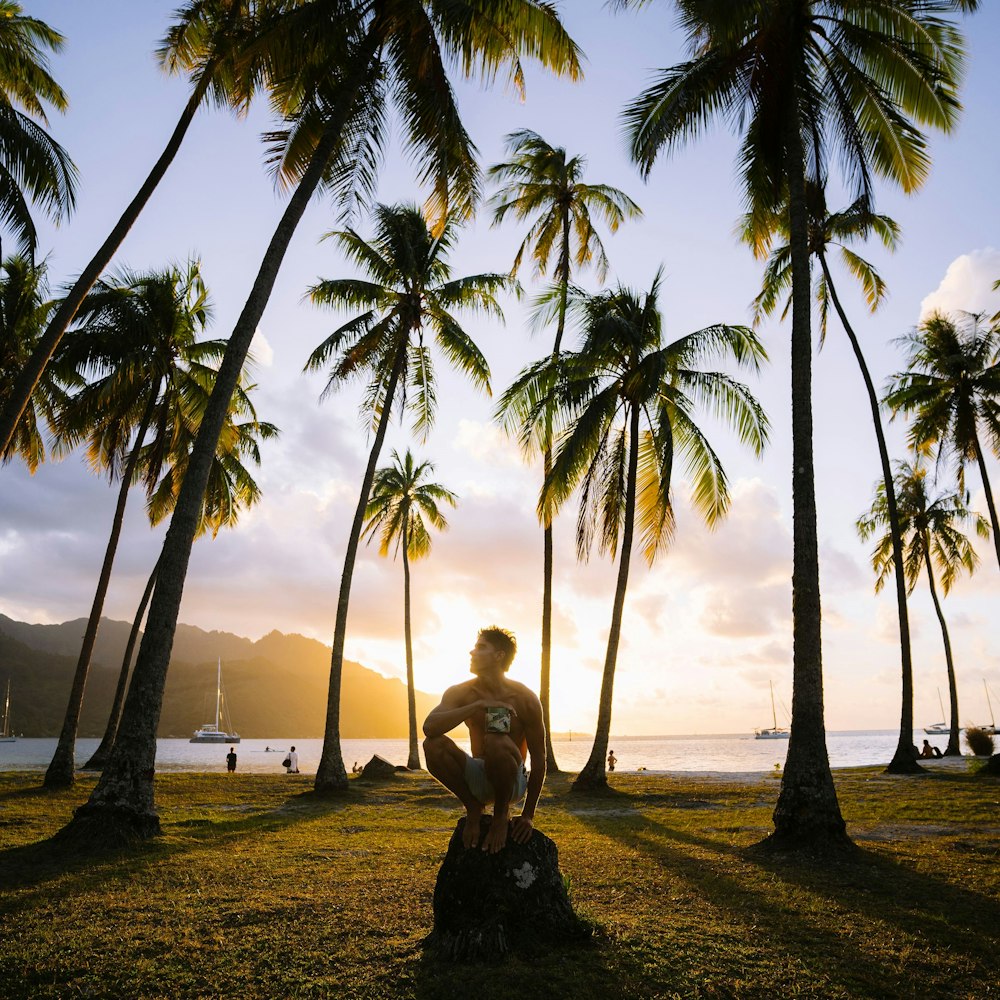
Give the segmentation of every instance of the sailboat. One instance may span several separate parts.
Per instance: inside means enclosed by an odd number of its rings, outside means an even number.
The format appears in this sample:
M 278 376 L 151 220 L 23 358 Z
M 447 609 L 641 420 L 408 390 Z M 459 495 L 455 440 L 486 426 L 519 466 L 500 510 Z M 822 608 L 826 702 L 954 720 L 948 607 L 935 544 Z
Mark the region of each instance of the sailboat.
M 0 731 L 0 742 L 16 742 L 16 736 L 11 732 L 10 725 L 10 680 L 8 679 L 4 702 L 2 731 Z
M 984 731 L 993 735 L 998 734 L 990 698 L 990 691 L 985 679 L 983 678 L 984 688 L 991 721 L 989 726 L 985 725 L 978 727 Z
M 772 710 L 773 726 L 769 728 L 761 728 L 754 731 L 755 739 L 788 739 L 790 734 L 788 729 L 777 726 L 776 713 L 774 702 L 773 683 L 769 681 L 771 698 Z
M 221 657 L 218 661 L 215 719 L 214 723 L 207 723 L 198 728 L 190 739 L 189 743 L 228 743 L 232 744 L 240 742 L 240 735 L 235 732 L 228 732 L 220 727 L 220 721 L 225 721 L 228 729 L 232 727 L 228 716 L 228 711 L 224 705 L 221 670 Z
M 926 735 L 941 735 L 950 736 L 950 724 L 942 721 L 923 728 Z M 944 718 L 945 714 L 941 697 L 940 689 L 938 687 L 937 691 L 942 718 Z

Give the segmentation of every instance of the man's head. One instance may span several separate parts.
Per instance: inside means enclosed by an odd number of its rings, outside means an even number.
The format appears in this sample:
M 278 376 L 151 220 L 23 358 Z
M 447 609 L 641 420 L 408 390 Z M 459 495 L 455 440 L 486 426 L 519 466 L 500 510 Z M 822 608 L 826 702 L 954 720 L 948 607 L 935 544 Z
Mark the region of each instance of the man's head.
M 471 669 L 474 674 L 499 667 L 505 672 L 509 669 L 517 650 L 517 644 L 514 635 L 509 631 L 496 626 L 491 626 L 480 631 L 477 637 L 476 643 L 470 653 Z

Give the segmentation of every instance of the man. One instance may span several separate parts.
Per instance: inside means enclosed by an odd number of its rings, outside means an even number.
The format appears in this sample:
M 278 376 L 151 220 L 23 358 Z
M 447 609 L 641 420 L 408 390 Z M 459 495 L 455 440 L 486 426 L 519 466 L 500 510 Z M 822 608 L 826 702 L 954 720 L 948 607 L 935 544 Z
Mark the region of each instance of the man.
M 441 701 L 424 722 L 424 751 L 428 770 L 463 802 L 467 815 L 462 842 L 467 849 L 478 845 L 484 805 L 493 803 L 493 816 L 481 849 L 492 854 L 504 849 L 509 832 L 516 843 L 526 843 L 532 834 L 534 814 L 545 777 L 545 739 L 540 700 L 528 687 L 505 676 L 516 653 L 516 641 L 510 632 L 496 627 L 481 630 L 470 653 L 470 670 L 474 678 L 447 689 Z M 464 723 L 468 727 L 472 756 L 467 754 L 445 735 Z M 520 814 L 511 821 L 510 809 L 524 799 Z M 530 756 L 530 777 L 523 767 L 526 755 Z
M 291 746 L 290 750 L 284 762 L 286 769 L 286 773 L 291 774 L 299 774 L 298 761 L 298 755 L 295 746 Z
M 237 755 L 233 746 L 231 747 L 229 752 L 226 757 L 227 767 L 227 771 L 230 773 L 235 773 L 237 762 Z

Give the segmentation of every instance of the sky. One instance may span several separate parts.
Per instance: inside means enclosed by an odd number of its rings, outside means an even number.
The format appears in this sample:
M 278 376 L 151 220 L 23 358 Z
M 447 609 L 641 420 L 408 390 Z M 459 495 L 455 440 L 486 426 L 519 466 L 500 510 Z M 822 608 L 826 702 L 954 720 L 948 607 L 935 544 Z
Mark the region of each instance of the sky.
M 691 511 L 683 478 L 676 481 L 677 539 L 651 568 L 633 558 L 615 686 L 614 735 L 747 732 L 772 723 L 768 682 L 774 682 L 779 726 L 791 701 L 791 525 L 788 326 L 775 319 L 760 327 L 771 364 L 749 382 L 773 421 L 770 447 L 760 461 L 741 451 L 722 427 L 703 421 L 730 477 L 733 501 L 727 521 L 710 533 Z M 619 115 L 657 70 L 685 57 L 668 3 L 612 14 L 601 0 L 561 3 L 565 25 L 586 54 L 585 81 L 574 84 L 529 68 L 524 102 L 506 87 L 456 82 L 462 114 L 486 166 L 504 158 L 504 135 L 525 127 L 587 159 L 586 180 L 619 186 L 641 205 L 645 217 L 604 236 L 613 282 L 644 290 L 662 266 L 661 307 L 671 338 L 717 322 L 748 323 L 762 268 L 732 235 L 743 206 L 735 165 L 736 141 L 720 122 L 698 142 L 657 163 L 645 182 L 628 160 Z M 325 379 L 301 371 L 310 352 L 347 317 L 313 307 L 303 296 L 315 280 L 355 274 L 323 235 L 344 225 L 333 206 L 316 198 L 297 230 L 255 340 L 258 415 L 282 428 L 255 474 L 264 498 L 234 529 L 195 544 L 179 619 L 186 624 L 258 638 L 274 629 L 331 642 L 343 555 L 370 443 L 355 386 L 320 401 Z M 383 455 L 410 447 L 460 499 L 427 559 L 412 566 L 416 686 L 435 693 L 464 678 L 477 628 L 495 623 L 514 629 L 521 648 L 510 675 L 536 688 L 539 664 L 542 536 L 534 512 L 541 474 L 492 423 L 493 403 L 520 368 L 548 351 L 552 333 L 529 328 L 530 297 L 542 285 L 524 270 L 525 298 L 505 300 L 505 325 L 472 317 L 465 324 L 491 365 L 493 400 L 471 389 L 437 358 L 440 407 L 428 440 L 414 441 L 407 425 L 392 427 Z M 878 385 L 905 365 L 897 340 L 931 310 L 1000 309 L 1000 215 L 995 186 L 1000 149 L 994 99 L 1000 51 L 1000 9 L 986 5 L 966 22 L 969 56 L 961 122 L 949 136 L 931 136 L 932 174 L 916 196 L 882 187 L 877 207 L 901 224 L 903 244 L 894 255 L 875 245 L 862 249 L 888 282 L 889 298 L 873 317 L 845 276 L 838 284 Z M 41 222 L 41 246 L 55 287 L 83 268 L 147 173 L 183 108 L 188 84 L 161 72 L 152 53 L 170 21 L 172 2 L 109 0 L 100 20 L 84 4 L 34 0 L 24 8 L 64 34 L 66 47 L 52 59 L 52 73 L 70 96 L 69 113 L 51 116 L 51 132 L 68 149 L 80 172 L 77 211 L 58 227 Z M 846 338 L 834 321 L 814 364 L 814 415 L 822 594 L 826 720 L 829 729 L 894 728 L 900 714 L 898 629 L 893 595 L 874 595 L 869 549 L 853 526 L 869 505 L 880 469 L 867 398 Z M 263 101 L 242 120 L 210 107 L 199 112 L 175 162 L 113 262 L 142 270 L 198 256 L 214 305 L 210 336 L 229 336 L 287 197 L 267 170 L 260 135 L 272 125 Z M 17 463 L 0 468 L 0 612 L 18 620 L 51 624 L 88 615 L 117 494 L 75 453 L 29 474 Z M 575 506 L 557 520 L 551 719 L 556 732 L 593 730 L 610 619 L 616 568 L 596 551 L 585 564 L 574 557 Z M 983 681 L 1000 692 L 1000 655 L 994 622 L 1000 577 L 991 543 L 977 543 L 982 565 L 944 601 L 958 672 L 962 724 L 988 721 Z M 345 655 L 389 676 L 404 676 L 402 566 L 370 546 L 358 553 Z M 131 622 L 165 529 L 151 529 L 135 490 L 103 613 Z M 923 580 L 910 601 L 917 725 L 941 720 L 938 693 L 948 697 L 941 633 Z M 508 270 L 523 234 L 515 222 L 493 229 L 483 210 L 451 253 L 455 275 Z M 384 203 L 422 200 L 413 163 L 396 142 L 387 152 L 377 197 Z M 887 428 L 894 458 L 905 453 L 905 427 L 898 421 Z M 980 481 L 971 469 L 972 506 L 986 512 Z M 365 236 L 372 230 L 363 214 L 351 223 Z M 596 290 L 594 274 L 583 273 L 579 283 Z

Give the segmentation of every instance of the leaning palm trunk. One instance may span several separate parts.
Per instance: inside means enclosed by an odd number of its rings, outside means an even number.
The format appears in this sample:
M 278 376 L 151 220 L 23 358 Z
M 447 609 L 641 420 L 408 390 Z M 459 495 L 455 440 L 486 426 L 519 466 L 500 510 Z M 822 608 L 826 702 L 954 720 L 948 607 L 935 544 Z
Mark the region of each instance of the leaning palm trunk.
M 543 602 L 541 648 L 540 695 L 545 735 L 547 773 L 558 773 L 560 769 L 555 758 L 551 732 L 550 690 L 551 668 L 553 574 L 554 566 L 552 517 L 546 515 L 543 530 Z M 557 328 L 552 354 L 553 362 L 558 358 L 565 327 L 569 277 L 569 219 L 567 215 L 563 221 L 563 257 L 560 276 L 561 296 Z M 548 478 L 552 466 L 551 426 L 550 422 L 546 429 L 543 463 L 544 477 Z
M 7 403 L 0 416 L 0 454 L 4 453 L 14 434 L 17 425 L 46 367 L 83 301 L 122 243 L 174 159 L 211 82 L 214 65 L 210 63 L 203 72 L 165 148 L 136 195 L 127 207 L 114 228 L 63 299 L 28 361 L 13 384 Z
M 769 849 L 821 848 L 849 844 L 833 781 L 826 748 L 823 703 L 821 620 L 811 398 L 811 282 L 803 151 L 796 114 L 792 114 L 787 161 L 792 290 L 791 377 L 793 469 L 793 563 L 792 592 L 793 640 L 793 689 L 790 737 L 779 797 L 773 815 L 775 829 L 762 844 Z
M 401 337 L 385 392 L 374 441 L 362 485 L 345 556 L 339 593 L 331 661 L 327 714 L 323 748 L 314 785 L 317 792 L 332 792 L 347 789 L 348 781 L 340 741 L 340 709 L 344 651 L 350 596 L 354 567 L 364 525 L 364 517 L 370 494 L 378 460 L 388 427 L 396 388 L 405 363 L 408 341 L 405 330 L 400 333 Z
M 412 641 L 411 620 L 411 602 L 410 571 L 408 553 L 409 540 L 406 519 L 404 517 L 401 542 L 404 577 L 404 636 L 406 663 L 409 747 L 407 767 L 412 770 L 420 770 L 420 760 L 418 746 Z
M 934 608 L 941 628 L 948 677 L 950 701 L 950 731 L 945 756 L 961 756 L 959 741 L 958 703 L 956 679 L 950 638 L 935 584 L 929 550 L 929 539 L 925 537 L 924 552 L 925 567 Z
M 45 775 L 43 786 L 47 788 L 59 788 L 71 786 L 74 781 L 76 739 L 89 669 L 123 523 L 129 491 L 156 400 L 155 393 L 150 397 L 122 478 L 111 531 L 93 603 L 75 671 L 68 705 L 55 752 Z
M 607 788 L 606 761 L 610 734 L 614 680 L 629 570 L 633 536 L 636 499 L 640 414 L 638 407 L 632 407 L 629 423 L 630 449 L 620 562 L 600 696 L 599 711 L 593 746 L 587 762 L 571 787 L 575 790 Z
M 907 592 L 904 564 L 902 536 L 890 460 L 882 426 L 878 398 L 859 342 L 840 303 L 824 254 L 820 254 L 819 259 L 834 305 L 858 362 L 868 395 L 878 446 L 886 498 L 886 506 L 892 543 L 900 642 L 902 681 L 902 698 L 899 737 L 894 755 L 887 768 L 887 773 L 904 774 L 923 772 L 912 753 L 913 720 L 913 684 L 911 647 L 906 596 Z
M 97 749 L 81 769 L 87 771 L 101 771 L 106 764 L 114 745 L 123 706 L 132 659 L 144 615 L 155 584 L 157 567 L 154 567 L 143 593 L 138 610 L 135 616 L 126 647 L 109 717 L 103 737 Z
M 991 522 L 993 539 L 997 555 L 998 565 L 1000 565 L 1000 524 L 989 480 L 982 450 L 976 434 L 974 439 L 977 461 L 985 494 Z
M 248 299 L 232 333 L 198 433 L 160 557 L 158 577 L 145 630 L 112 755 L 95 790 L 61 834 L 71 839 L 130 840 L 157 835 L 160 829 L 154 801 L 154 771 L 157 730 L 167 672 L 192 545 L 200 523 L 203 500 L 224 422 L 255 332 L 271 292 L 290 240 L 340 139 L 338 126 L 330 123 L 322 135 L 314 153 L 272 237 Z

